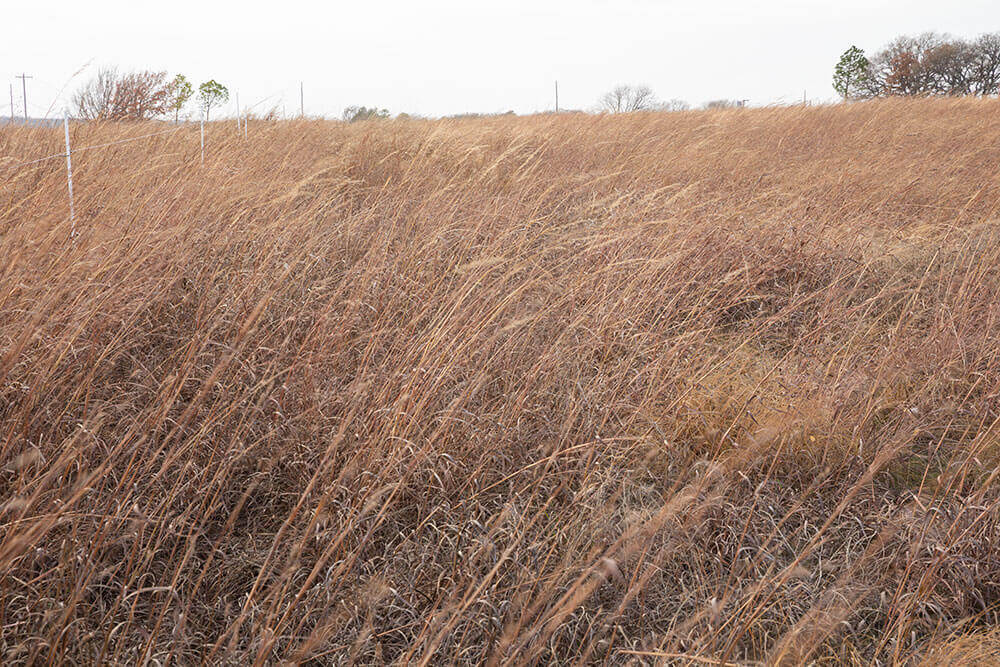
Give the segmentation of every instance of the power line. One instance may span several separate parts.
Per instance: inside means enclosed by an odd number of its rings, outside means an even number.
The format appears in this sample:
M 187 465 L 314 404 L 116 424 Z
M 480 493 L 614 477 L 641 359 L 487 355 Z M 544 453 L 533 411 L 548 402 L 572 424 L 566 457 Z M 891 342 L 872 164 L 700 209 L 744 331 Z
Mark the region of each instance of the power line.
M 278 90 L 263 98 L 262 98 L 253 104 L 245 108 L 245 112 L 255 108 L 260 105 L 279 96 L 279 95 L 283 95 L 284 90 Z
M 73 149 L 73 153 L 81 152 L 87 150 L 106 147 L 130 142 L 161 135 L 176 133 L 186 128 L 182 126 L 174 129 L 147 134 L 136 137 L 132 137 L 96 145 L 92 145 Z

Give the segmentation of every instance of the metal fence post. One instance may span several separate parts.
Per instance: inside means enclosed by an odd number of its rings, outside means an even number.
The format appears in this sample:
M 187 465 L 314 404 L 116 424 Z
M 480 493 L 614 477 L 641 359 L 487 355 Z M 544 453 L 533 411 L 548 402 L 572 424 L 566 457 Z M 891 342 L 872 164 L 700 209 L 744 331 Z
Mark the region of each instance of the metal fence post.
M 66 151 L 67 175 L 69 199 L 71 228 L 71 236 L 75 239 L 76 235 L 75 220 L 75 213 L 73 187 L 70 138 L 68 120 L 68 111 L 64 115 L 64 126 Z

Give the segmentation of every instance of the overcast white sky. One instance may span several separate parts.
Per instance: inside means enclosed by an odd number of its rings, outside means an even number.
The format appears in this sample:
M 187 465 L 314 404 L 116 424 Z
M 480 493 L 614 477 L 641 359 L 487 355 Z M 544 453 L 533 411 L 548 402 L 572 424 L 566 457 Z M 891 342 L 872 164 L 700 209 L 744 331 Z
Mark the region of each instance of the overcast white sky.
M 4 0 L 0 15 L 0 75 L 15 86 L 15 110 L 21 112 L 19 72 L 28 72 L 28 103 L 32 116 L 61 112 L 70 91 L 103 65 L 182 72 L 196 83 L 213 77 L 239 93 L 241 105 L 259 102 L 258 110 L 283 103 L 289 115 L 298 109 L 299 80 L 304 81 L 306 114 L 336 116 L 350 104 L 387 107 L 390 111 L 440 115 L 470 111 L 531 113 L 553 107 L 553 81 L 559 79 L 561 108 L 592 108 L 601 94 L 618 83 L 648 84 L 661 99 L 682 98 L 696 105 L 715 98 L 746 98 L 754 105 L 798 101 L 805 92 L 813 100 L 832 99 L 831 73 L 839 54 L 853 43 L 871 53 L 897 35 L 934 30 L 967 37 L 1000 30 L 1000 0 L 513 0 L 482 2 L 454 0 L 259 1 L 181 0 L 154 3 L 147 0 L 46 0 L 26 2 Z M 8 90 L 1 90 L 0 115 L 9 114 Z

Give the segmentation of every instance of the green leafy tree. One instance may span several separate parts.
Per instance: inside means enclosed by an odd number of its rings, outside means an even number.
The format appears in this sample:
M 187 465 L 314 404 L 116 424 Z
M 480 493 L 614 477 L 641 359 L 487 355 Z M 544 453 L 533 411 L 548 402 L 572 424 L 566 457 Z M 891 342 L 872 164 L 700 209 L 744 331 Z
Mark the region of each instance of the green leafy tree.
M 177 74 L 171 83 L 171 94 L 170 109 L 174 111 L 175 115 L 175 123 L 179 118 L 179 113 L 192 97 L 194 93 L 193 86 L 183 74 Z
M 833 80 L 833 87 L 845 100 L 861 95 L 866 89 L 865 84 L 869 76 L 870 63 L 863 50 L 855 46 L 851 46 L 848 50 L 843 53 L 835 68 Z
M 227 88 L 213 79 L 203 83 L 199 87 L 199 100 L 201 107 L 204 111 L 205 119 L 208 120 L 211 108 L 223 104 L 229 100 L 229 92 Z

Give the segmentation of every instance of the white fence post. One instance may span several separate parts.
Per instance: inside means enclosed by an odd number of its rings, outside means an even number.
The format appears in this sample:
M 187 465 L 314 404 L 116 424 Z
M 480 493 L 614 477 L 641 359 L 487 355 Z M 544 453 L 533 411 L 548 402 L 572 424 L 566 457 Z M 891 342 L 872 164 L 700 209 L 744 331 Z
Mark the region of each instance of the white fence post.
M 71 237 L 75 239 L 76 235 L 75 220 L 75 215 L 72 174 L 71 151 L 70 138 L 68 120 L 68 111 L 64 115 L 64 124 L 66 151 L 67 175 L 69 197 L 71 228 Z

